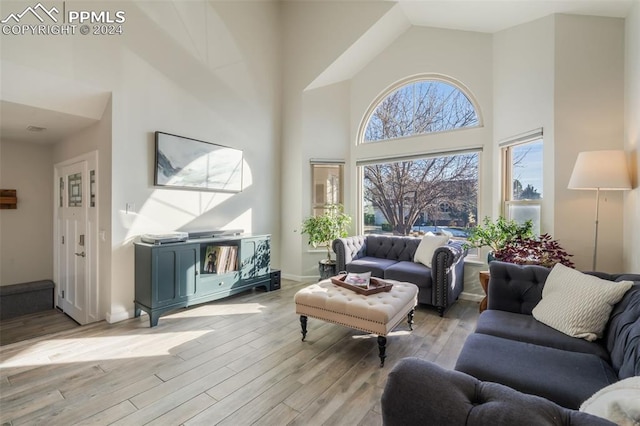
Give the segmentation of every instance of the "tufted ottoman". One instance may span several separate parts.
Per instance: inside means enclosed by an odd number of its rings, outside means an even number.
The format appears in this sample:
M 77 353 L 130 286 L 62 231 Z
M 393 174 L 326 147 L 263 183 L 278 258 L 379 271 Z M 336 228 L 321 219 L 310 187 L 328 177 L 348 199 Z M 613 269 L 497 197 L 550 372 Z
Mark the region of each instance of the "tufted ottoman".
M 299 290 L 294 297 L 296 308 L 296 313 L 300 315 L 300 319 L 302 330 L 303 342 L 307 333 L 307 316 L 350 328 L 378 335 L 379 356 L 381 360 L 381 368 L 384 364 L 386 347 L 386 337 L 406 316 L 410 329 L 412 329 L 414 309 L 417 304 L 418 287 L 414 284 L 388 280 L 394 285 L 389 292 L 383 292 L 365 296 L 333 284 L 329 278 Z

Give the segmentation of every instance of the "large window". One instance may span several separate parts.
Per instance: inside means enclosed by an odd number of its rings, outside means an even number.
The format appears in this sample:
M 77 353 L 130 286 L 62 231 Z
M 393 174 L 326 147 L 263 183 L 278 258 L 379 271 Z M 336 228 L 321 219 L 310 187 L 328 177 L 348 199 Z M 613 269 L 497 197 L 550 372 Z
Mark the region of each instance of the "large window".
M 320 215 L 324 213 L 327 206 L 337 204 L 343 204 L 343 173 L 344 165 L 340 162 L 331 162 L 311 161 L 312 181 L 312 210 L 314 215 Z
M 460 128 L 477 126 L 479 121 L 477 112 L 468 97 L 459 89 L 453 85 L 443 81 L 430 79 L 424 79 L 411 82 L 400 87 L 386 96 L 376 105 L 368 119 L 364 134 L 364 142 L 378 141 L 428 133 L 452 130 Z
M 369 233 L 406 235 L 431 231 L 442 231 L 456 238 L 466 238 L 469 225 L 477 217 L 478 173 L 479 152 L 468 152 L 449 155 L 415 158 L 361 165 L 360 170 L 362 175 L 363 191 L 364 232 Z
M 428 154 L 395 155 L 377 160 L 357 161 L 362 189 L 364 232 L 406 235 L 434 231 L 448 232 L 455 238 L 466 238 L 469 225 L 477 218 L 479 151 L 464 149 L 459 151 L 445 146 L 441 153 L 433 154 L 434 149 L 422 138 L 415 138 Z M 392 145 L 394 138 L 411 137 L 478 126 L 481 122 L 480 116 L 471 99 L 462 89 L 463 85 L 447 77 L 433 74 L 420 77 L 411 77 L 380 96 L 370 109 L 359 142 L 363 143 L 383 141 Z
M 534 225 L 534 232 L 540 234 L 541 211 L 543 195 L 543 143 L 540 132 L 532 136 L 512 143 L 503 144 L 502 152 L 503 164 L 503 190 L 504 216 L 523 224 L 527 220 L 532 220 Z

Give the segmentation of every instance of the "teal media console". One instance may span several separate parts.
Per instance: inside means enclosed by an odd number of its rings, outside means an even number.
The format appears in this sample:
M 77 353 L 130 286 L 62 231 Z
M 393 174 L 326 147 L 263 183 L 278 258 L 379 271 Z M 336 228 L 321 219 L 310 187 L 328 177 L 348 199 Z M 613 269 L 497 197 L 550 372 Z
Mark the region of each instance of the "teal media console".
M 182 242 L 158 244 L 135 242 L 135 316 L 139 317 L 142 310 L 149 314 L 151 327 L 156 326 L 160 315 L 169 311 L 223 298 L 256 287 L 265 287 L 267 291 L 271 291 L 270 246 L 270 235 L 236 235 L 211 238 L 194 239 Z

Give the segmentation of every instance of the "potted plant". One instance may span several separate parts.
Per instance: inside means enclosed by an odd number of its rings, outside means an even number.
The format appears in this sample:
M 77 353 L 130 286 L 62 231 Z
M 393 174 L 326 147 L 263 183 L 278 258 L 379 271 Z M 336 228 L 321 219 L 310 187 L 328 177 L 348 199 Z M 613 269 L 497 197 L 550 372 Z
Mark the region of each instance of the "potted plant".
M 523 265 L 527 264 L 540 265 L 550 268 L 559 263 L 572 268 L 575 266 L 569 258 L 573 255 L 567 253 L 560 245 L 557 240 L 553 240 L 551 236 L 546 233 L 535 238 L 526 238 L 518 237 L 508 242 L 498 250 L 493 253 L 496 260 Z
M 523 224 L 519 224 L 514 220 L 508 220 L 501 216 L 493 223 L 489 217 L 485 217 L 482 224 L 470 229 L 469 236 L 465 245 L 468 248 L 480 248 L 486 246 L 490 248 L 489 259 L 491 259 L 494 253 L 502 248 L 509 242 L 519 237 L 524 239 L 533 237 L 533 224 L 530 219 Z
M 301 233 L 309 235 L 309 244 L 316 248 L 319 246 L 325 245 L 327 249 L 327 258 L 319 262 L 319 269 L 321 278 L 326 278 L 335 274 L 335 261 L 331 259 L 331 244 L 334 239 L 348 236 L 348 227 L 351 222 L 351 217 L 344 213 L 342 205 L 334 204 L 325 206 L 325 213 L 321 215 L 313 216 L 307 218 L 303 221 Z

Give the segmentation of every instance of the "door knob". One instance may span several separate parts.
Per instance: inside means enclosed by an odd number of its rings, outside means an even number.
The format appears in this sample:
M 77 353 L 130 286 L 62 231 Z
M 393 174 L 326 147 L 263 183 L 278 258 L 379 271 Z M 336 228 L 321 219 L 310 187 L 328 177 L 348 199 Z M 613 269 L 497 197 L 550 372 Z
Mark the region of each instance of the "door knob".
M 77 256 L 83 257 L 84 258 L 86 256 L 84 251 L 80 253 L 73 253 Z

